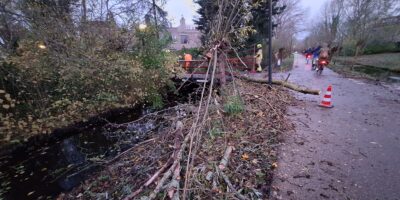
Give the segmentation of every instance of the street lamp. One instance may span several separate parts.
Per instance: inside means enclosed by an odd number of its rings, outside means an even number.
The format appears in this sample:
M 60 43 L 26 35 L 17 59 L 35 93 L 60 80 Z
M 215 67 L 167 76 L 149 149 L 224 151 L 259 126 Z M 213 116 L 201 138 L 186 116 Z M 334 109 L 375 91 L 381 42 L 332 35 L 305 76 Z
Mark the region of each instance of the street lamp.
M 46 49 L 46 46 L 44 44 L 40 43 L 36 46 L 38 46 L 38 48 L 42 49 Z
M 146 24 L 140 24 L 139 26 L 139 30 L 143 31 L 144 30 L 148 27 L 147 26 Z

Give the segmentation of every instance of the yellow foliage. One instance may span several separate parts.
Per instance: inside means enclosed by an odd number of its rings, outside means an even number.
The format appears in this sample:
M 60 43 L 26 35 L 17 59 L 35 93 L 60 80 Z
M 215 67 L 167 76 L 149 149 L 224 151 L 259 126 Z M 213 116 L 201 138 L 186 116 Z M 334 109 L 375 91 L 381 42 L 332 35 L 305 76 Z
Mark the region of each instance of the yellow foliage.
M 20 88 L 15 97 L 7 92 L 7 88 L 0 88 L 0 143 L 15 138 L 25 138 L 30 135 L 48 133 L 57 128 L 66 126 L 77 121 L 82 121 L 91 116 L 110 109 L 121 107 L 128 107 L 144 101 L 150 95 L 158 92 L 169 80 L 169 75 L 176 67 L 175 55 L 168 53 L 163 67 L 159 69 L 145 69 L 135 57 L 126 52 L 108 51 L 106 55 L 102 50 L 108 50 L 102 46 L 98 52 L 92 48 L 88 50 L 84 49 L 79 41 L 72 41 L 67 54 L 56 52 L 49 47 L 44 50 L 36 48 L 37 43 L 25 40 L 21 42 L 16 55 L 8 57 L 6 61 L 13 70 L 12 77 L 17 77 L 18 88 Z

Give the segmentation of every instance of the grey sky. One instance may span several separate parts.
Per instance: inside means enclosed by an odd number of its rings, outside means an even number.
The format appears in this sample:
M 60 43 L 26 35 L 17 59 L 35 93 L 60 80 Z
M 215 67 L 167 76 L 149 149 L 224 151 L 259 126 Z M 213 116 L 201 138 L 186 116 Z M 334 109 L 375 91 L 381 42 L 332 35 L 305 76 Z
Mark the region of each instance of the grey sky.
M 330 0 L 301 0 L 301 5 L 306 11 L 306 23 L 304 24 L 308 24 L 312 23 L 313 19 L 317 17 L 321 14 L 321 9 L 324 3 Z M 298 34 L 297 33 L 296 37 L 301 40 L 305 38 L 309 33 L 307 32 L 302 32 Z
M 301 0 L 301 5 L 305 8 L 306 8 L 307 13 L 309 20 L 312 17 L 314 17 L 319 14 L 320 14 L 321 11 L 320 11 L 323 4 L 329 0 Z
M 168 18 L 171 22 L 173 26 L 177 26 L 179 23 L 181 17 L 184 16 L 187 24 L 191 25 L 195 24 L 193 22 L 193 18 L 197 15 L 196 11 L 198 8 L 198 4 L 194 3 L 193 0 L 168 0 L 166 6 L 165 4 L 165 8 L 168 13 Z
M 168 13 L 168 17 L 171 22 L 173 26 L 177 26 L 179 23 L 180 18 L 183 16 L 186 18 L 186 23 L 192 25 L 194 25 L 193 20 L 197 15 L 196 10 L 198 9 L 198 5 L 193 2 L 193 0 L 167 0 L 167 5 L 166 3 L 165 8 Z M 307 18 L 305 19 L 308 23 L 309 22 L 313 19 L 311 18 L 314 17 L 320 13 L 320 10 L 322 6 L 327 0 L 301 0 L 301 6 L 306 9 L 306 14 Z M 307 33 L 303 33 L 299 35 L 300 38 L 304 38 Z

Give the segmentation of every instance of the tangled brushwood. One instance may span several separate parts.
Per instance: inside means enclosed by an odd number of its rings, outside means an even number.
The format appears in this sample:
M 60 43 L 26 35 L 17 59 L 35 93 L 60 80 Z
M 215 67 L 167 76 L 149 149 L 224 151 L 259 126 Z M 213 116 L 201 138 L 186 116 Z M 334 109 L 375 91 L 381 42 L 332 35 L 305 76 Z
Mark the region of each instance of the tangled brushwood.
M 245 80 L 237 80 L 235 76 L 241 77 L 239 72 L 234 72 L 227 59 L 227 49 L 236 52 L 232 44 L 236 42 L 231 35 L 236 33 L 233 24 L 238 26 L 246 20 L 245 15 L 241 15 L 247 4 L 241 4 L 241 0 L 232 1 L 222 0 L 218 2 L 218 17 L 213 20 L 207 44 L 208 66 L 204 84 L 201 88 L 198 102 L 186 105 L 180 105 L 177 110 L 185 110 L 184 115 L 180 112 L 162 112 L 163 118 L 169 124 L 168 128 L 158 129 L 150 140 L 140 143 L 123 153 L 111 162 L 106 162 L 106 169 L 87 181 L 81 186 L 70 193 L 60 196 L 66 199 L 72 199 L 77 197 L 92 198 L 112 197 L 118 199 L 163 199 L 167 197 L 171 199 L 219 199 L 223 198 L 254 199 L 267 197 L 272 176 L 272 171 L 276 166 L 276 147 L 279 143 L 279 136 L 291 127 L 284 117 L 286 106 L 291 103 L 291 98 L 280 86 L 269 88 L 259 83 L 252 83 Z
M 283 87 L 278 86 L 271 89 L 264 85 L 243 80 L 237 80 L 229 83 L 223 88 L 216 89 L 209 85 L 203 88 L 203 98 L 194 104 L 184 104 L 157 114 L 147 116 L 141 120 L 147 120 L 156 118 L 161 119 L 168 125 L 156 132 L 149 133 L 149 139 L 137 144 L 112 160 L 104 163 L 104 169 L 91 177 L 80 186 L 69 193 L 60 195 L 60 199 L 75 199 L 79 197 L 86 199 L 96 199 L 106 197 L 116 199 L 163 199 L 167 196 L 171 199 L 264 199 L 268 196 L 273 169 L 277 167 L 276 163 L 276 148 L 279 143 L 281 134 L 292 128 L 285 118 L 286 107 L 292 102 L 292 98 Z M 236 107 L 233 112 L 224 108 L 228 105 Z
M 238 32 L 246 32 L 246 25 L 251 7 L 246 0 L 219 0 L 217 14 L 212 22 L 206 44 L 208 63 L 207 73 L 197 102 L 178 106 L 175 110 L 180 112 L 165 111 L 148 117 L 161 117 L 164 122 L 169 125 L 150 134 L 152 138 L 142 142 L 129 149 L 110 161 L 104 161 L 106 168 L 69 193 L 60 195 L 60 199 L 73 199 L 80 196 L 86 199 L 111 198 L 122 199 L 175 199 L 264 199 L 268 196 L 270 184 L 272 180 L 272 170 L 277 167 L 276 160 L 276 148 L 279 143 L 281 134 L 291 128 L 290 124 L 284 119 L 286 108 L 293 100 L 281 86 L 271 88 L 261 84 L 235 78 L 240 76 L 240 72 L 234 72 L 227 59 L 227 51 L 235 51 L 234 47 Z

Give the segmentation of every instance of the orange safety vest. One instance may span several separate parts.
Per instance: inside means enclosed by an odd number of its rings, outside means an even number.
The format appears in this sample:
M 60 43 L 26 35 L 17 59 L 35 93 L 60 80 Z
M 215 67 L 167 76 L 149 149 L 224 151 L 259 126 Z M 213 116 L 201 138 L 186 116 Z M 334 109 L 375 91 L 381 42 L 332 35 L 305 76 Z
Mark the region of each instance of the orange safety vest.
M 185 62 L 184 67 L 186 70 L 190 67 L 190 61 L 192 61 L 192 55 L 190 54 L 185 54 L 184 57 Z

